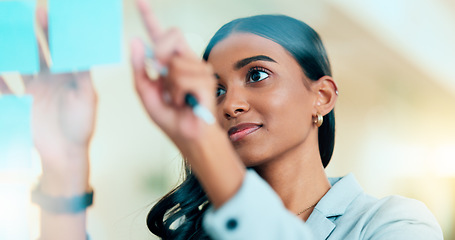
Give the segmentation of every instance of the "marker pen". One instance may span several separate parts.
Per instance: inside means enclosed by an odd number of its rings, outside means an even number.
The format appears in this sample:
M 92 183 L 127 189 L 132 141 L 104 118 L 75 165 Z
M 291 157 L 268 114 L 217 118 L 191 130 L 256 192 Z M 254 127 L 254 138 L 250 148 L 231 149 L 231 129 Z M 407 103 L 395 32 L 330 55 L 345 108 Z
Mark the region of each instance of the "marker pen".
M 211 112 L 205 107 L 198 102 L 194 95 L 188 92 L 185 96 L 185 104 L 192 109 L 193 113 L 202 120 L 208 124 L 212 124 L 215 123 L 215 118 Z M 160 76 L 166 76 L 168 73 L 168 69 L 164 66 L 158 63 L 154 57 L 154 54 L 150 47 L 146 47 L 146 57 L 145 61 L 146 67 L 146 72 L 150 79 L 155 80 Z

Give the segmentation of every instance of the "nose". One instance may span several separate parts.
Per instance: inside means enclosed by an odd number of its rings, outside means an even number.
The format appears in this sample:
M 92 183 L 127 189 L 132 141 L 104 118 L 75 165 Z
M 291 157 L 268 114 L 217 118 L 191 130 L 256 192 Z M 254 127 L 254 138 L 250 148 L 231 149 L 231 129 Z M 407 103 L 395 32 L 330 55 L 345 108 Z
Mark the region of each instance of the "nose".
M 223 102 L 223 109 L 224 117 L 229 120 L 229 119 L 236 118 L 242 114 L 247 112 L 250 110 L 250 106 L 247 100 L 247 93 L 244 91 L 240 89 L 230 89 L 230 90 L 226 92 Z

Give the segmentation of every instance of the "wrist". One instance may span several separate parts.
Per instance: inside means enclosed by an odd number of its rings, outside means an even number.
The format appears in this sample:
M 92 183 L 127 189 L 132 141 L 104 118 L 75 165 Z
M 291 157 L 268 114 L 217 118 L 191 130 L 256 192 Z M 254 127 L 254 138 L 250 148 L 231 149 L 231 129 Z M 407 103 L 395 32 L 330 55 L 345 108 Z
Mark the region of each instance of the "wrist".
M 88 159 L 89 153 L 89 145 L 63 144 L 61 144 L 57 144 L 51 148 L 49 147 L 43 147 L 37 144 L 37 148 L 40 155 L 43 161 L 53 162 L 68 163 L 72 163 L 68 161 L 61 161 L 65 159 L 72 160 Z
M 93 204 L 93 190 L 91 189 L 88 191 L 81 194 L 76 195 L 68 197 L 60 196 L 53 196 L 43 193 L 39 184 L 35 189 L 32 190 L 31 197 L 32 202 L 40 206 L 43 211 L 54 214 L 77 214 L 83 212 L 90 206 Z
M 52 176 L 47 175 L 43 173 L 40 179 L 40 191 L 49 196 L 69 197 L 82 194 L 90 191 L 90 186 L 89 182 L 88 177 L 82 176 L 74 177 Z
M 46 158 L 42 157 L 42 175 L 40 181 L 40 188 L 43 193 L 53 196 L 67 196 L 67 197 L 81 194 L 86 192 L 90 189 L 89 184 L 89 162 L 88 151 L 82 150 L 68 152 L 63 155 L 56 155 Z
M 203 130 L 201 135 L 196 139 L 186 140 L 178 145 L 183 155 L 190 163 L 194 168 L 199 168 L 198 165 L 206 165 L 208 161 L 210 161 L 212 157 L 223 152 L 232 152 L 233 150 L 231 146 L 227 141 L 227 136 L 220 126 L 216 124 L 212 124 L 207 127 Z
M 182 152 L 190 164 L 192 169 L 208 196 L 213 205 L 217 208 L 230 199 L 237 192 L 241 185 L 246 172 L 246 168 L 235 151 L 226 133 L 217 125 L 213 125 L 204 132 L 204 137 L 197 141 L 193 141 L 187 144 L 185 151 Z

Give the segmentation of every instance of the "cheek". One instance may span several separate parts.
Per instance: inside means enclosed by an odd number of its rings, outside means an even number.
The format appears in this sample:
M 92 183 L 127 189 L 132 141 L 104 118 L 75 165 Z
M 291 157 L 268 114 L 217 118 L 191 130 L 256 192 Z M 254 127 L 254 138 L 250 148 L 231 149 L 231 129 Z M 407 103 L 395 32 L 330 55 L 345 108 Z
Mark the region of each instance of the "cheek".
M 306 89 L 288 88 L 287 91 L 279 91 L 272 95 L 268 99 L 264 101 L 262 112 L 268 130 L 274 138 L 270 143 L 275 145 L 279 144 L 285 147 L 286 143 L 292 145 L 305 140 L 312 126 L 312 104 L 311 97 Z
M 224 121 L 222 120 L 224 120 L 223 116 L 223 112 L 220 105 L 216 104 L 215 107 L 215 112 L 214 110 L 215 117 L 217 121 L 221 126 L 222 127 Z
M 295 129 L 297 123 L 300 127 L 307 126 L 311 122 L 312 116 L 312 99 L 307 89 L 302 85 L 300 86 L 296 84 L 289 84 L 286 86 L 281 86 L 267 96 L 261 98 L 262 113 L 266 116 L 265 120 L 271 120 L 270 124 L 277 124 L 282 125 L 282 129 L 289 129 L 290 126 Z
M 254 103 L 255 109 L 260 115 L 264 122 L 265 130 L 260 137 L 257 138 L 253 145 L 248 145 L 238 146 L 237 151 L 242 158 L 245 164 L 250 167 L 259 165 L 265 161 L 277 157 L 305 141 L 311 128 L 311 111 L 307 103 L 310 99 L 303 97 L 300 92 L 300 95 L 286 94 L 271 94 L 266 98 L 257 98 L 257 102 Z
M 237 152 L 247 166 L 251 167 L 259 165 L 268 160 L 277 157 L 305 141 L 311 128 L 311 100 L 304 91 L 299 90 L 275 91 L 280 89 L 275 88 L 273 92 L 272 91 L 260 93 L 256 92 L 253 98 L 249 98 L 250 103 L 254 110 L 254 115 L 259 117 L 263 122 L 265 127 L 263 132 L 252 142 L 235 146 Z

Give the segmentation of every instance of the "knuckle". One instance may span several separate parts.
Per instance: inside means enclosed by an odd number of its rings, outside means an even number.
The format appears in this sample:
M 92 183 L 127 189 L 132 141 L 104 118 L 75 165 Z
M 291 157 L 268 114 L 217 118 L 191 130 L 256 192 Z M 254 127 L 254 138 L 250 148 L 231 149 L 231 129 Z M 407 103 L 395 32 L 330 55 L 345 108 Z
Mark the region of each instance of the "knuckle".
M 177 77 L 183 74 L 183 64 L 182 60 L 177 57 L 172 57 L 169 61 L 168 68 L 170 72 L 172 75 Z
M 155 51 L 155 55 L 157 60 L 162 63 L 164 63 L 168 62 L 168 57 L 169 59 L 167 52 L 163 49 L 161 47 L 157 46 Z
M 172 27 L 168 30 L 169 34 L 169 35 L 174 36 L 179 36 L 177 37 L 183 36 L 182 31 L 177 27 Z
M 178 69 L 179 63 L 178 64 L 178 59 L 175 57 L 171 57 L 168 62 L 168 68 L 173 70 Z
M 175 89 L 172 89 L 170 93 L 171 95 L 172 102 L 177 105 L 180 105 L 181 103 L 181 99 L 182 99 L 181 97 L 182 93 L 181 95 L 181 90 L 177 88 L 173 88 Z

